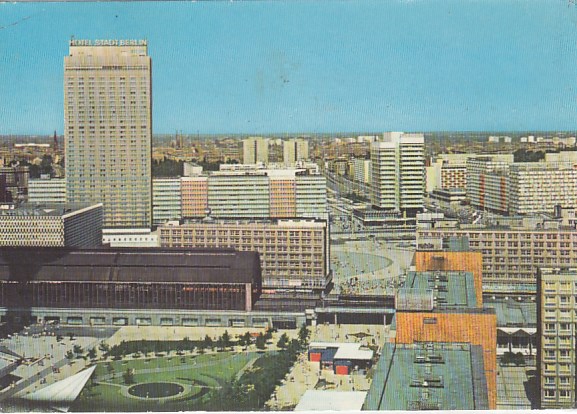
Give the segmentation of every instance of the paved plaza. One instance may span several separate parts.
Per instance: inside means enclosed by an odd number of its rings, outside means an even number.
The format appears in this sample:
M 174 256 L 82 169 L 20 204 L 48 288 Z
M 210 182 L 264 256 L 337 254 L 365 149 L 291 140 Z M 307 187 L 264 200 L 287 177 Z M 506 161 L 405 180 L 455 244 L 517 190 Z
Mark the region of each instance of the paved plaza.
M 96 337 L 88 336 L 69 338 L 71 337 L 63 335 L 63 340 L 57 341 L 57 334 L 53 331 L 48 330 L 43 334 L 30 334 L 26 331 L 22 334 L 16 334 L 8 338 L 0 340 L 0 345 L 4 346 L 25 358 L 26 362 L 10 374 L 21 378 L 0 392 L 0 401 L 11 397 L 25 394 L 37 390 L 76 373 L 85 368 L 90 361 L 75 357 L 71 359 L 66 358 L 67 352 L 73 350 L 76 345 L 81 347 L 85 352 L 90 348 L 97 346 L 100 340 Z
M 320 362 L 309 362 L 306 353 L 301 354 L 291 370 L 266 404 L 267 409 L 274 410 L 285 410 L 295 407 L 307 390 L 366 391 L 370 388 L 370 376 L 356 373 L 349 375 L 337 375 L 331 370 L 320 370 Z M 311 326 L 311 342 L 358 342 L 364 345 L 378 345 L 380 350 L 388 334 L 386 327 L 379 325 L 328 325 Z
M 410 266 L 414 252 L 411 248 L 405 247 L 400 241 L 384 241 L 376 239 L 368 240 L 347 241 L 343 244 L 331 244 L 331 267 L 334 273 L 335 292 L 356 294 L 366 292 L 370 294 L 393 294 L 400 276 L 405 274 Z

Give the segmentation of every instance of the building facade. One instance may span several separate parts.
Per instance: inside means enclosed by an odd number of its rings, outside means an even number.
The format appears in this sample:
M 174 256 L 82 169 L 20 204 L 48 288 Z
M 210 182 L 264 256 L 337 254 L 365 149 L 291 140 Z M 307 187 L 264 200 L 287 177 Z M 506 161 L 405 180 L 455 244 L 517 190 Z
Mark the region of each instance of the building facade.
M 171 220 L 179 220 L 182 216 L 182 207 L 183 201 L 180 178 L 155 178 L 153 181 L 153 225 L 157 226 Z
M 573 227 L 562 226 L 557 219 L 546 219 L 537 217 L 532 220 L 528 217 L 522 218 L 517 217 L 508 219 L 500 218 L 498 224 L 483 226 L 463 226 L 452 228 L 437 227 L 426 229 L 417 229 L 417 242 L 448 237 L 468 237 L 471 249 L 481 252 L 483 257 L 483 288 L 485 292 L 500 293 L 536 293 L 535 274 L 535 268 L 543 266 L 577 266 L 577 230 Z
M 559 408 L 570 409 L 575 408 L 577 402 L 576 389 L 577 384 L 576 380 L 577 346 L 576 335 L 577 313 L 577 268 L 563 268 L 541 267 L 537 275 L 537 304 L 538 308 L 537 319 L 538 348 L 537 355 L 537 373 L 539 385 L 540 408 L 547 409 Z
M 309 146 L 308 140 L 302 139 L 291 139 L 283 141 L 283 158 L 284 164 L 289 166 L 293 166 L 299 161 L 309 160 Z
M 513 154 L 508 157 L 499 156 L 501 157 L 481 156 L 467 159 L 467 195 L 472 206 L 479 209 L 505 214 L 509 213 L 509 168 L 513 161 Z
M 19 207 L 8 209 L 0 209 L 0 246 L 11 247 L 78 247 L 86 248 L 102 246 L 102 204 L 86 205 L 57 205 L 37 207 L 29 204 L 24 204 Z
M 28 202 L 31 204 L 62 204 L 66 203 L 66 179 L 62 178 L 47 178 L 41 179 L 31 179 L 28 183 Z
M 268 156 L 269 143 L 268 139 L 266 139 L 259 137 L 250 137 L 242 141 L 243 147 L 243 164 L 255 164 L 261 162 L 266 164 L 268 162 L 269 154 Z
M 171 249 L 53 249 L 1 249 L 0 254 L 0 306 L 11 308 L 39 307 L 68 308 L 153 309 L 166 309 L 231 310 L 250 311 L 261 292 L 259 258 L 255 252 L 237 252 L 231 249 L 186 251 Z
M 0 202 L 22 202 L 27 200 L 29 180 L 29 166 L 0 166 Z
M 355 181 L 361 182 L 366 184 L 370 184 L 371 180 L 371 160 L 355 158 L 352 162 L 353 164 L 353 177 Z
M 147 41 L 130 41 L 116 40 L 104 41 L 70 40 L 69 55 L 64 58 L 64 108 L 66 163 L 67 201 L 78 202 L 102 203 L 104 207 L 104 228 L 150 228 L 152 223 L 151 141 L 152 127 L 151 59 L 147 54 Z
M 424 158 L 424 136 L 420 134 L 406 134 L 399 132 L 384 133 L 383 140 L 372 143 L 371 148 L 372 186 L 373 191 L 372 204 L 377 208 L 405 212 L 413 215 L 423 210 L 424 201 L 425 181 Z
M 268 288 L 295 288 L 324 290 L 330 282 L 329 261 L 329 233 L 326 221 L 292 220 L 265 221 L 229 220 L 208 221 L 203 220 L 179 225 L 170 224 L 160 227 L 160 243 L 162 247 L 196 248 L 232 248 L 242 251 L 256 251 L 260 253 L 263 285 Z
M 577 162 L 536 162 L 534 163 L 515 163 L 510 166 L 510 186 L 509 197 L 511 214 L 523 214 L 552 213 L 555 207 L 559 205 L 563 207 L 577 207 Z

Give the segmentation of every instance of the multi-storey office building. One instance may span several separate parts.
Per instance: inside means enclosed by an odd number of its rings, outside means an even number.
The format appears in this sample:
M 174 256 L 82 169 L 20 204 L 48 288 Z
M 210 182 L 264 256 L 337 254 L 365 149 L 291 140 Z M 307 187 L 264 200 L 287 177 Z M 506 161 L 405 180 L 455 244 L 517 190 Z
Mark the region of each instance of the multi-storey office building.
M 474 226 L 461 225 L 453 228 L 445 228 L 439 225 L 428 229 L 421 228 L 417 230 L 417 245 L 428 240 L 449 237 L 468 237 L 471 249 L 481 252 L 483 257 L 483 288 L 485 292 L 500 293 L 535 293 L 536 289 L 535 278 L 535 268 L 543 266 L 577 266 L 577 230 L 573 227 L 562 226 L 559 219 L 554 219 L 543 217 L 513 217 L 511 218 L 499 218 L 499 222 L 484 226 L 480 225 Z
M 507 214 L 509 210 L 509 167 L 513 162 L 513 154 L 506 156 L 480 156 L 467 159 L 467 195 L 470 201 L 471 205 L 479 209 L 491 211 L 503 214 Z
M 243 164 L 255 164 L 259 162 L 268 163 L 268 151 L 269 143 L 268 139 L 266 139 L 259 137 L 251 137 L 242 141 L 243 147 Z
M 555 408 L 575 408 L 577 402 L 576 389 L 577 383 L 576 379 L 577 347 L 576 337 L 577 311 L 577 268 L 557 267 L 543 267 L 538 269 L 537 278 L 537 304 L 538 308 L 537 321 L 537 331 L 539 342 L 537 354 L 537 374 L 539 381 L 540 408 L 548 409 Z
M 24 204 L 19 207 L 8 209 L 0 209 L 0 246 L 29 247 L 97 247 L 102 245 L 102 204 L 87 205 L 45 205 L 38 207 L 28 204 Z
M 219 217 L 260 218 L 266 218 L 270 216 L 269 188 L 269 179 L 264 172 L 256 172 L 250 173 L 246 172 L 230 172 L 222 173 L 218 172 L 209 176 L 208 185 L 208 207 L 212 216 Z
M 372 185 L 373 191 L 372 204 L 377 208 L 389 210 L 406 212 L 412 215 L 423 210 L 425 185 L 424 162 L 424 136 L 420 134 L 406 134 L 399 132 L 390 132 L 384 134 L 382 141 L 378 141 L 371 144 Z
M 151 60 L 147 53 L 147 41 L 106 40 L 102 41 L 70 40 L 69 56 L 64 57 L 64 110 L 66 153 L 67 201 L 72 202 L 102 202 L 104 207 L 104 228 L 150 228 L 152 221 L 151 169 L 152 103 L 151 78 Z
M 181 179 L 177 178 L 155 178 L 153 181 L 153 225 L 158 225 L 170 220 L 179 220 L 182 216 L 182 208 L 183 200 L 181 186 Z
M 270 288 L 295 288 L 324 290 L 330 282 L 331 278 L 329 270 L 329 233 L 326 221 L 294 220 L 262 221 L 232 220 L 201 220 L 178 225 L 170 223 L 159 228 L 160 234 L 160 243 L 162 247 L 196 248 L 232 248 L 242 251 L 258 251 L 261 259 L 263 286 Z
M 553 213 L 555 206 L 572 207 L 577 206 L 577 167 L 575 162 L 537 162 L 535 163 L 516 163 L 511 165 L 509 174 L 510 184 L 509 197 L 511 214 Z
M 32 179 L 28 181 L 28 202 L 31 204 L 62 204 L 66 203 L 66 179 L 62 178 L 41 178 L 39 179 Z
M 208 211 L 212 217 L 223 218 L 255 218 L 259 219 L 278 218 L 310 218 L 328 220 L 326 189 L 326 178 L 310 168 L 279 169 L 275 168 L 265 169 L 252 166 L 246 169 L 241 166 L 236 166 L 236 170 L 222 170 L 206 176 L 188 177 L 182 178 L 182 216 L 186 218 L 205 217 Z
M 309 157 L 309 146 L 308 140 L 302 139 L 291 139 L 283 141 L 283 158 L 284 164 L 289 166 L 293 166 L 299 161 L 307 160 Z

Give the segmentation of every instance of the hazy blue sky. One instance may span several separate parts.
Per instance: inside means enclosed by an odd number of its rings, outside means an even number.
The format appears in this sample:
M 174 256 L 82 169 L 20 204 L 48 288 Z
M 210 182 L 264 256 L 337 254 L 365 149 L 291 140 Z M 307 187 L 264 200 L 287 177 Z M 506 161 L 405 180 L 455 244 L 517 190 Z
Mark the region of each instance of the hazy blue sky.
M 77 39 L 148 39 L 153 65 L 153 132 L 228 133 L 364 131 L 406 130 L 516 130 L 577 129 L 577 8 L 569 0 L 529 1 L 462 1 L 423 0 L 403 1 L 352 1 L 105 3 L 0 3 L 0 134 L 63 132 L 63 58 L 68 52 L 68 41 L 73 34 Z

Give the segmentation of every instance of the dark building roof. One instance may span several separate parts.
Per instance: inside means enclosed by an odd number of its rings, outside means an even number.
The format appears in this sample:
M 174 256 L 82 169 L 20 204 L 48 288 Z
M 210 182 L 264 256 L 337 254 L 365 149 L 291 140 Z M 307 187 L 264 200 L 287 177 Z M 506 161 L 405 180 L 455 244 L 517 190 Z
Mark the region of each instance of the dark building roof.
M 124 248 L 90 249 L 48 248 L 1 248 L 0 253 L 0 280 L 23 281 L 98 281 L 131 282 L 232 283 L 260 283 L 260 264 L 258 252 L 240 252 L 233 249 L 184 249 L 162 248 L 144 248 L 128 249 Z

